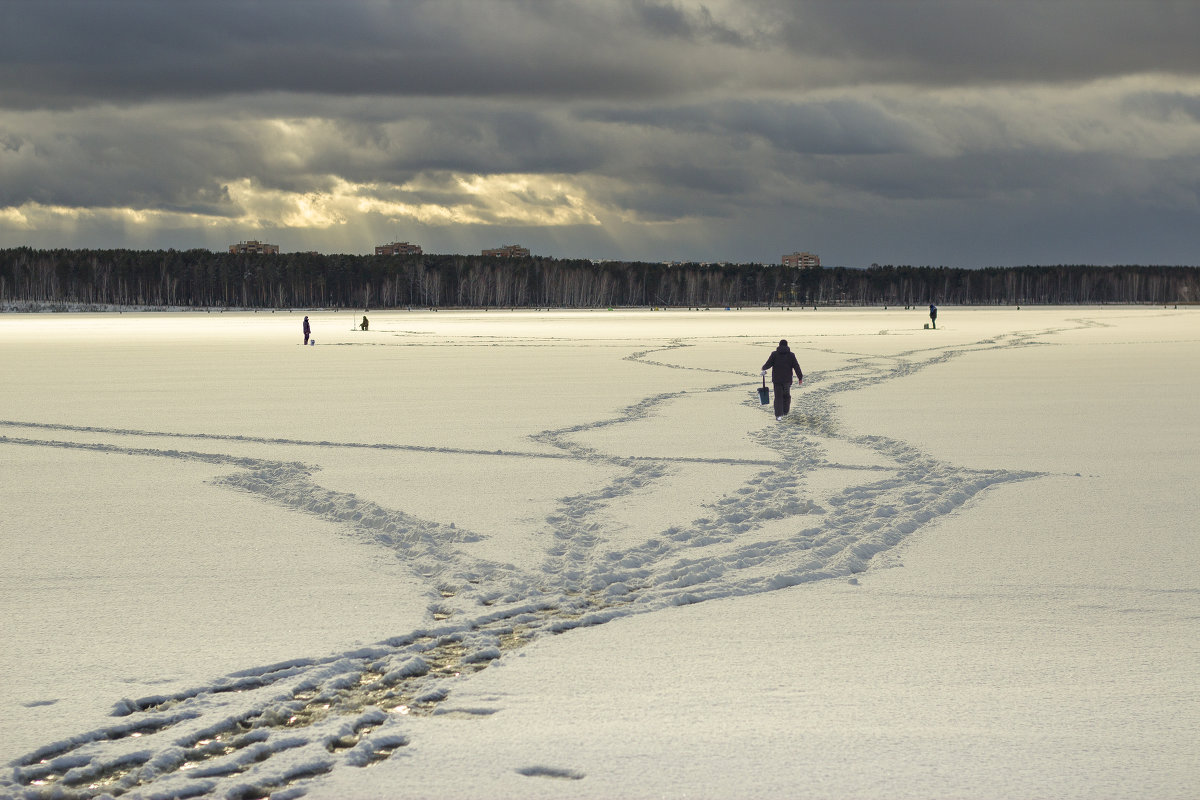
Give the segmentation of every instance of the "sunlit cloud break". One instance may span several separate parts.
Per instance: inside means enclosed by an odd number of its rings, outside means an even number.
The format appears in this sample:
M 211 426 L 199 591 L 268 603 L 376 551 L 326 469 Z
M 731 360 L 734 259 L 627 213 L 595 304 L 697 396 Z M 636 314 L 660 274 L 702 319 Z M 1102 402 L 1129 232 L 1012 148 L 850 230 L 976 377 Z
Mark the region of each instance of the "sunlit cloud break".
M 594 207 L 585 190 L 568 176 L 555 175 L 515 174 L 471 175 L 452 173 L 439 175 L 425 175 L 397 187 L 396 192 L 418 198 L 431 194 L 453 196 L 453 201 L 440 203 L 386 199 L 381 196 L 393 190 L 376 184 L 352 184 L 341 180 L 335 196 L 354 199 L 357 212 L 380 214 L 392 222 L 411 220 L 429 225 L 474 224 L 550 226 L 599 225 L 600 221 L 590 209 Z
M 144 209 L 113 207 L 75 207 L 28 202 L 19 206 L 0 208 L 0 230 L 20 231 L 25 230 L 39 230 L 48 227 L 55 227 L 68 232 L 88 224 L 107 223 L 121 225 L 127 228 L 142 228 L 147 231 L 175 229 L 198 226 L 225 226 L 231 221 L 226 218 L 193 213 L 185 213 L 156 209 Z
M 371 183 L 356 183 L 333 177 L 327 191 L 296 192 L 264 187 L 247 177 L 223 184 L 235 213 L 229 216 L 121 207 L 73 207 L 32 202 L 0 209 L 0 228 L 13 231 L 53 228 L 69 230 L 83 223 L 108 222 L 151 232 L 200 226 L 251 229 L 326 229 L 346 225 L 357 216 L 376 215 L 396 224 L 417 223 L 433 227 L 463 224 L 553 226 L 600 225 L 583 188 L 562 176 L 509 174 L 497 175 L 471 175 L 453 173 L 424 176 L 399 186 Z M 419 199 L 430 193 L 446 198 L 439 203 Z

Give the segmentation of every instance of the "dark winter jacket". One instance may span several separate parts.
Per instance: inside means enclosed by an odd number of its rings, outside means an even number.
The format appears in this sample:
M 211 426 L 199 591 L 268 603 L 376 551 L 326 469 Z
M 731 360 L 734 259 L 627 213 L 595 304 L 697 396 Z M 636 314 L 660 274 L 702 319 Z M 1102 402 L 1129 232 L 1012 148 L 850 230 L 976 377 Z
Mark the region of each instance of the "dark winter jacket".
M 303 333 L 307 335 L 311 332 L 309 321 L 306 316 L 303 322 Z
M 765 370 L 770 368 L 772 372 L 772 383 L 780 385 L 790 385 L 793 370 L 800 381 L 803 381 L 803 374 L 795 355 L 787 345 L 780 345 L 770 356 L 761 369 Z

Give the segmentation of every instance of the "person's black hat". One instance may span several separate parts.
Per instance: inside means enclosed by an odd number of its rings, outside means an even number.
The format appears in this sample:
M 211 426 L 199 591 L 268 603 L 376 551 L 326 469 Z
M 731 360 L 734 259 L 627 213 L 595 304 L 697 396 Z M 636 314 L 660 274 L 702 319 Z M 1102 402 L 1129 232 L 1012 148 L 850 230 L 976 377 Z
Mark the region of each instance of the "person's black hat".
M 787 346 L 788 344 L 787 339 L 782 339 L 784 340 L 780 340 L 779 345 L 782 346 Z

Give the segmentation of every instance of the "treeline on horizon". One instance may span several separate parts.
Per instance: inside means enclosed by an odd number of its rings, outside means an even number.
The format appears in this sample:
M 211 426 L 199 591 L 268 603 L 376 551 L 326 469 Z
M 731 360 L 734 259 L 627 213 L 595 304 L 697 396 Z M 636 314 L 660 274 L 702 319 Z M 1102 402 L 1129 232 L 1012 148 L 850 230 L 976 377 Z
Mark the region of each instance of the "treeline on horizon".
M 1200 266 L 1098 266 L 1076 265 L 970 268 L 914 266 L 831 267 L 803 270 L 761 264 L 717 265 L 578 260 L 532 257 L 515 259 L 458 255 L 389 256 L 288 253 L 273 255 L 228 254 L 204 250 L 37 250 L 25 247 L 0 250 L 0 306 L 45 305 L 259 308 L 395 308 L 418 307 L 513 308 L 595 308 L 621 306 L 706 307 L 824 305 L 922 305 L 930 303 L 966 305 L 1073 304 L 1164 304 L 1200 302 Z

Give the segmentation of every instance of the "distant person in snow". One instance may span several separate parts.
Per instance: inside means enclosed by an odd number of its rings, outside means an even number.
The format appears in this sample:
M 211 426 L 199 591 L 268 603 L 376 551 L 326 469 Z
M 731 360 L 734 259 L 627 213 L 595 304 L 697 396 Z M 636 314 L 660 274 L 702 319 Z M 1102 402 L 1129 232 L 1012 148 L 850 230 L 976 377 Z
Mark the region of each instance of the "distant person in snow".
M 936 329 L 937 307 L 931 303 L 929 307 L 929 314 L 931 321 L 933 329 Z
M 369 327 L 368 319 L 364 314 L 360 328 L 363 331 L 367 331 Z
M 308 316 L 305 315 L 302 328 L 304 337 L 304 345 L 308 345 L 311 332 L 310 322 Z
M 777 420 L 781 420 L 789 413 L 791 400 L 791 387 L 793 370 L 802 386 L 803 374 L 794 353 L 789 349 L 787 340 L 781 340 L 778 347 L 770 356 L 762 368 L 762 376 L 766 376 L 768 368 L 772 371 L 772 381 L 775 393 L 774 408 Z

